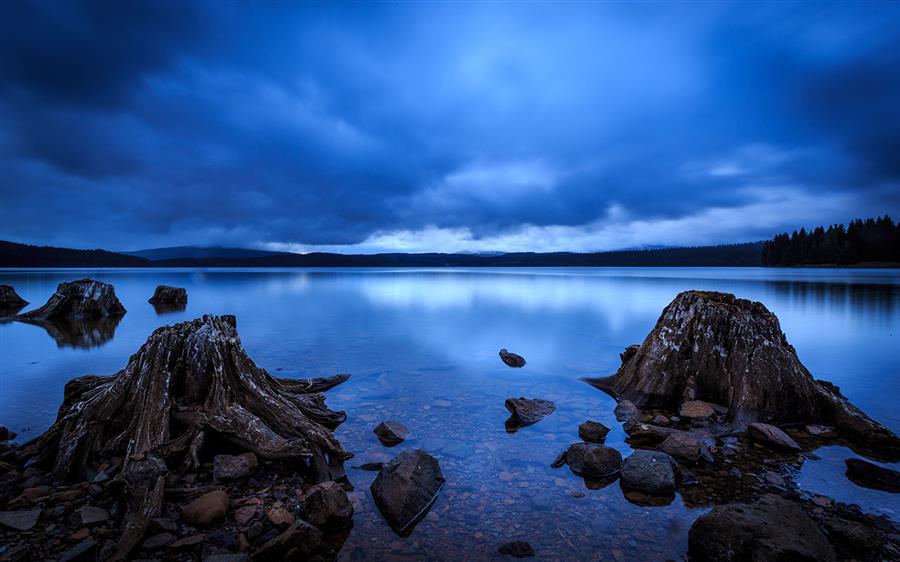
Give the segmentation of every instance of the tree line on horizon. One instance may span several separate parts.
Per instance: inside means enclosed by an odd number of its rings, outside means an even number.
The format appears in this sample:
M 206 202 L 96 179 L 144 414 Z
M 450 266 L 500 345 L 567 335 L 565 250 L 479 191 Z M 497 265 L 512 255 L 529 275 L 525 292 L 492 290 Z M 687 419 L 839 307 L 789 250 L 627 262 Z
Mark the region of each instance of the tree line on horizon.
M 762 250 L 762 265 L 768 266 L 817 265 L 847 265 L 861 263 L 882 263 L 889 262 L 900 263 L 900 223 L 895 223 L 889 215 L 878 218 L 858 219 L 851 221 L 848 225 L 836 224 L 827 227 L 819 226 L 808 232 L 804 227 L 789 234 L 785 232 L 777 235 L 771 240 L 764 242 Z

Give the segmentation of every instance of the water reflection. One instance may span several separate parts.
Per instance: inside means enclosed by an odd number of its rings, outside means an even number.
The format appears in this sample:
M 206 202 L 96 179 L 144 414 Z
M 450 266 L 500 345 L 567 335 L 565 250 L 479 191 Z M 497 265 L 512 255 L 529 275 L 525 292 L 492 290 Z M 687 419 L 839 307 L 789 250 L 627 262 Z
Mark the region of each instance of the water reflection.
M 114 338 L 116 329 L 122 318 L 118 317 L 106 317 L 97 319 L 76 319 L 64 318 L 42 319 L 16 318 L 20 322 L 41 327 L 56 341 L 58 347 L 63 348 L 67 347 L 87 349 L 101 347 Z
M 0 306 L 0 324 L 8 323 L 13 321 L 16 314 L 17 314 L 28 305 L 23 303 L 22 305 L 6 306 Z
M 185 311 L 187 307 L 186 303 L 179 304 L 157 303 L 151 303 L 157 315 L 161 315 L 160 316 L 173 313 Z

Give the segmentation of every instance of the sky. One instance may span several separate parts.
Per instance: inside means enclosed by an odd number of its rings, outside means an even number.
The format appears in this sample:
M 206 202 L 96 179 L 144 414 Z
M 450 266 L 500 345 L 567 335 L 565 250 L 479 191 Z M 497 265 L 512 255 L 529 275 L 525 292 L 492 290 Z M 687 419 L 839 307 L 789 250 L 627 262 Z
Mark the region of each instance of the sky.
M 778 232 L 888 213 L 900 219 L 900 2 L 610 3 L 421 2 L 371 3 L 88 1 L 4 2 L 0 19 L 0 239 L 58 246 L 123 250 L 185 245 L 239 246 L 294 251 L 379 252 L 595 251 L 628 248 L 729 243 L 769 238 Z

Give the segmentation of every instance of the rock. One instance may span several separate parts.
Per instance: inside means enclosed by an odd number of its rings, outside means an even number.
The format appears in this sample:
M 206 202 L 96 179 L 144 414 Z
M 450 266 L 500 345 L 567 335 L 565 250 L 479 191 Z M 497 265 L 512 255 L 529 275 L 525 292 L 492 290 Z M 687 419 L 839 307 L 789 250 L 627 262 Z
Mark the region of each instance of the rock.
M 811 435 L 821 437 L 836 437 L 837 435 L 833 428 L 827 426 L 819 425 L 811 424 L 813 425 L 807 425 L 805 429 Z
M 224 482 L 244 479 L 252 475 L 256 470 L 258 463 L 256 455 L 250 451 L 236 456 L 228 455 L 215 455 L 214 460 L 213 476 L 215 480 Z
M 158 533 L 145 540 L 143 544 L 143 548 L 149 550 L 157 550 L 168 547 L 174 543 L 177 539 L 177 537 L 170 533 Z
M 626 487 L 645 492 L 654 493 L 665 493 L 674 491 L 676 487 L 676 478 L 674 462 L 670 456 L 662 452 L 655 451 L 637 450 L 624 460 L 620 475 L 622 484 Z
M 298 518 L 290 527 L 277 536 L 267 541 L 252 555 L 251 560 L 258 562 L 268 562 L 278 560 L 303 560 L 318 547 L 322 540 L 322 531 Z
M 566 451 L 564 461 L 573 473 L 584 478 L 599 479 L 609 478 L 619 472 L 622 464 L 621 454 L 615 449 L 603 445 L 588 443 L 574 443 Z M 553 465 L 561 465 L 559 458 Z
M 214 490 L 199 497 L 190 502 L 183 510 L 181 516 L 186 523 L 195 527 L 209 527 L 220 524 L 225 518 L 229 504 L 229 498 L 225 491 L 221 490 Z
M 148 301 L 150 304 L 176 305 L 185 305 L 187 302 L 187 294 L 186 289 L 164 285 L 157 286 L 153 295 Z
M 670 418 L 664 415 L 658 414 L 653 416 L 651 420 L 651 424 L 665 427 L 671 424 Z
M 392 529 L 402 537 L 410 533 L 421 518 L 425 516 L 437 497 L 445 482 L 439 463 L 435 458 L 420 449 L 402 452 L 384 466 L 371 485 L 371 491 L 376 504 Z
M 639 410 L 635 404 L 628 400 L 623 400 L 618 402 L 614 410 L 614 414 L 618 422 L 626 422 L 635 419 L 639 416 Z
M 621 362 L 623 365 L 636 355 L 640 349 L 640 344 L 633 344 L 626 347 L 626 348 L 620 355 Z
M 33 510 L 11 511 L 0 511 L 0 527 L 4 527 L 18 531 L 27 531 L 32 529 L 37 523 L 42 513 L 40 509 L 31 509 Z
M 835 548 L 839 560 L 879 561 L 888 559 L 882 552 L 885 545 L 885 539 L 881 533 L 858 522 L 832 516 L 824 521 L 825 532 L 831 545 Z
M 523 367 L 526 363 L 525 359 L 519 355 L 507 351 L 505 348 L 500 350 L 499 355 L 502 361 L 508 366 L 514 368 L 519 368 Z
M 517 558 L 535 557 L 535 552 L 533 548 L 528 542 L 522 541 L 512 541 L 514 542 L 505 543 L 497 549 L 499 553 Z
M 384 446 L 394 446 L 404 441 L 409 433 L 408 429 L 401 423 L 393 420 L 389 420 L 380 423 L 373 431 Z
M 736 430 L 742 429 L 749 423 L 760 421 L 776 424 L 819 424 L 833 426 L 854 445 L 871 450 L 888 459 L 900 460 L 900 438 L 853 406 L 833 384 L 815 380 L 802 364 L 782 331 L 777 318 L 760 303 L 736 298 L 730 294 L 700 291 L 687 291 L 678 295 L 663 311 L 659 319 L 636 353 L 611 377 L 584 380 L 609 393 L 618 400 L 630 400 L 641 408 L 673 409 L 686 401 L 701 400 L 727 407 L 726 423 Z
M 266 519 L 275 527 L 283 530 L 291 526 L 295 520 L 295 516 L 283 507 L 276 507 L 268 510 L 266 513 Z
M 93 319 L 109 317 L 119 317 L 125 314 L 126 310 L 116 296 L 114 288 L 111 284 L 89 279 L 84 279 L 76 281 L 61 283 L 44 306 L 19 316 L 28 319 L 52 319 L 57 318 L 80 319 Z
M 0 443 L 8 441 L 13 439 L 16 437 L 15 433 L 10 431 L 6 426 L 0 426 Z
M 90 536 L 90 530 L 86 527 L 82 527 L 71 534 L 67 539 L 72 542 L 78 542 L 84 540 Z
M 682 433 L 678 430 L 671 428 L 662 427 L 650 424 L 641 423 L 637 418 L 633 418 L 623 424 L 623 428 L 632 440 L 639 441 L 644 441 L 652 443 L 657 443 L 663 441 L 671 435 Z
M 794 451 L 802 451 L 802 448 L 789 436 L 776 426 L 763 423 L 752 423 L 747 426 L 748 434 L 754 439 L 774 448 L 778 449 Z
M 50 494 L 50 490 L 49 486 L 42 485 L 44 486 L 36 486 L 27 488 L 22 491 L 22 497 L 31 501 L 34 501 L 47 496 Z
M 255 517 L 258 512 L 258 507 L 255 505 L 248 505 L 241 507 L 235 511 L 234 516 L 235 521 L 240 525 L 245 525 Z
M 847 466 L 846 475 L 851 481 L 860 486 L 884 491 L 894 493 L 900 493 L 900 472 L 890 469 L 882 467 L 862 459 L 854 458 L 844 460 Z
M 513 432 L 522 427 L 531 425 L 539 421 L 556 410 L 555 405 L 551 401 L 540 399 L 529 399 L 522 397 L 518 398 L 510 398 L 505 401 L 505 407 L 512 414 L 506 423 L 507 431 Z
M 833 549 L 814 523 L 801 509 L 791 502 L 774 495 L 765 495 L 753 504 L 737 504 L 715 506 L 712 511 L 700 517 L 692 526 L 689 533 L 689 556 L 692 561 L 702 562 L 711 561 L 721 562 L 742 561 L 765 562 L 769 561 L 830 562 L 836 559 Z
M 596 443 L 603 443 L 610 429 L 600 422 L 590 421 L 585 421 L 579 425 L 579 435 L 585 442 Z
M 96 561 L 99 553 L 99 548 L 96 542 L 91 539 L 87 539 L 65 551 L 58 559 L 59 562 L 92 562 Z
M 683 403 L 679 409 L 679 416 L 687 418 L 709 418 L 713 416 L 717 413 L 727 414 L 727 408 L 701 400 L 692 400 Z
M 695 463 L 700 459 L 702 443 L 696 438 L 687 433 L 675 433 L 667 437 L 659 446 L 659 450 L 669 455 L 677 461 L 687 463 Z
M 77 510 L 78 519 L 81 526 L 91 526 L 101 524 L 109 520 L 109 513 L 107 510 L 93 506 L 83 506 Z
M 303 508 L 303 518 L 320 529 L 341 529 L 352 525 L 354 510 L 345 490 L 336 482 L 328 481 L 314 486 L 307 491 L 304 497 Z
M 198 545 L 206 541 L 206 534 L 195 534 L 180 539 L 169 545 L 171 550 L 189 549 Z

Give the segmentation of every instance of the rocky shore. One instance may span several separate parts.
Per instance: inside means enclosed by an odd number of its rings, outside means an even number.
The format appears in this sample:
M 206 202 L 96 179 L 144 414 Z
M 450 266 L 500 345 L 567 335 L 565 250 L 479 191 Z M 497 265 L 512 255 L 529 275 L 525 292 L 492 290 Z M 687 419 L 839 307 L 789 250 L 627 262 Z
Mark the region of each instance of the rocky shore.
M 347 416 L 326 407 L 323 392 L 348 380 L 348 375 L 311 379 L 278 379 L 255 365 L 241 346 L 235 317 L 207 316 L 156 330 L 122 370 L 112 376 L 86 376 L 69 381 L 56 423 L 38 438 L 23 444 L 12 443 L 15 435 L 0 426 L 0 560 L 336 560 L 352 529 L 357 494 L 343 469 L 351 455 L 332 434 Z M 896 436 L 850 404 L 833 385 L 812 379 L 780 331 L 776 318 L 761 305 L 718 293 L 686 292 L 670 303 L 646 341 L 622 352 L 622 366 L 613 377 L 587 380 L 617 398 L 616 415 L 633 450 L 625 456 L 605 443 L 610 427 L 589 419 L 574 428 L 582 440 L 561 451 L 547 451 L 547 464 L 567 468 L 593 489 L 615 485 L 629 502 L 647 507 L 669 505 L 679 494 L 684 505 L 710 509 L 691 526 L 687 544 L 691 560 L 900 560 L 900 530 L 894 522 L 824 496 L 802 491 L 795 480 L 800 468 L 822 445 L 843 444 L 872 459 L 892 460 L 899 450 Z M 400 538 L 411 534 L 452 482 L 428 449 L 427 445 L 355 467 L 375 472 L 369 492 L 382 517 Z M 42 310 L 64 311 L 125 310 L 113 292 L 85 279 L 60 290 Z M 509 433 L 547 421 L 563 400 L 520 397 L 506 400 Z M 856 484 L 896 494 L 899 474 L 859 458 L 848 462 L 847 477 Z M 373 429 L 386 452 L 415 433 L 396 420 L 385 419 Z M 498 557 L 532 557 L 536 551 L 527 540 L 500 541 L 492 548 Z

